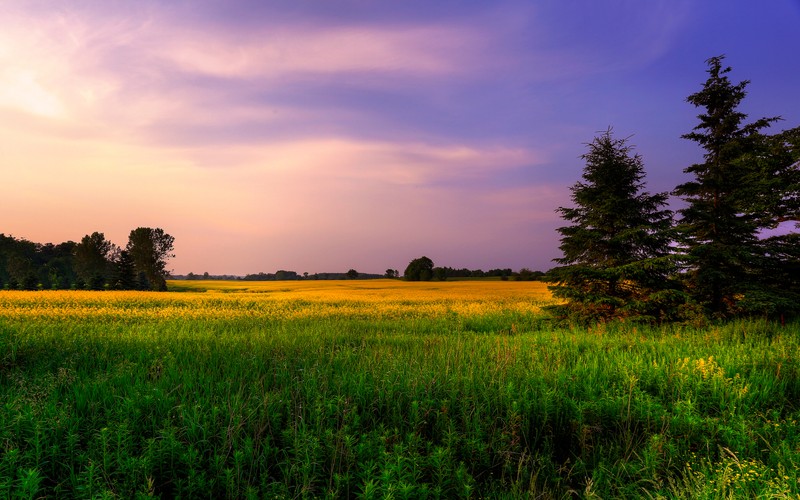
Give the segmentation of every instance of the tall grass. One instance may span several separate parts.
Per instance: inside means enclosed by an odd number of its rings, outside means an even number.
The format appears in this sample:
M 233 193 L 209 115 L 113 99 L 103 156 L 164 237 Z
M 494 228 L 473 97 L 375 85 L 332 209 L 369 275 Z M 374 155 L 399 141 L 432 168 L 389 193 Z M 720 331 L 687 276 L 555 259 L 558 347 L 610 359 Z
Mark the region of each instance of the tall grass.
M 800 460 L 800 328 L 749 320 L 709 328 L 606 325 L 587 330 L 551 328 L 537 309 L 549 300 L 540 284 L 507 282 L 416 284 L 377 280 L 368 284 L 348 282 L 273 284 L 256 291 L 155 294 L 93 292 L 0 292 L 0 497 L 334 497 L 382 498 L 501 497 L 668 497 L 672 498 L 797 497 Z

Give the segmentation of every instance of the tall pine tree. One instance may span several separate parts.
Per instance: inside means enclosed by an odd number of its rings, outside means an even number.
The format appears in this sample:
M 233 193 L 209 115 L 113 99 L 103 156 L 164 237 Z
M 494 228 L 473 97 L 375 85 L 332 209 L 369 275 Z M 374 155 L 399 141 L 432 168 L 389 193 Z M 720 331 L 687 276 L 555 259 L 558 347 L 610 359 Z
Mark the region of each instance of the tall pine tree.
M 574 207 L 558 209 L 564 219 L 573 224 L 557 230 L 562 235 L 560 248 L 564 256 L 555 261 L 563 266 L 550 271 L 550 280 L 556 283 L 550 287 L 555 297 L 566 299 L 566 304 L 552 308 L 561 316 L 579 320 L 601 320 L 613 318 L 633 318 L 650 321 L 663 319 L 668 316 L 679 293 L 672 290 L 670 276 L 674 268 L 670 255 L 670 231 L 673 213 L 665 208 L 667 193 L 651 194 L 645 191 L 643 162 L 640 155 L 634 154 L 626 139 L 615 139 L 610 129 L 588 144 L 588 152 L 581 157 L 586 163 L 581 180 L 571 188 Z
M 760 131 L 770 126 L 778 117 L 762 118 L 748 124 L 743 123 L 748 116 L 738 110 L 750 81 L 733 84 L 727 76 L 732 68 L 723 66 L 724 55 L 708 59 L 708 78 L 700 91 L 689 96 L 687 101 L 704 111 L 698 115 L 699 125 L 682 137 L 696 142 L 705 150 L 704 161 L 686 168 L 685 173 L 693 174 L 695 179 L 678 186 L 674 192 L 688 204 L 680 213 L 682 217 L 677 227 L 688 293 L 714 316 L 727 316 L 744 312 L 774 312 L 791 306 L 792 301 L 780 288 L 792 281 L 784 274 L 795 259 L 786 237 L 775 240 L 761 238 L 762 231 L 774 227 L 797 210 L 797 172 L 796 157 L 791 146 L 792 131 L 778 136 L 765 136 Z

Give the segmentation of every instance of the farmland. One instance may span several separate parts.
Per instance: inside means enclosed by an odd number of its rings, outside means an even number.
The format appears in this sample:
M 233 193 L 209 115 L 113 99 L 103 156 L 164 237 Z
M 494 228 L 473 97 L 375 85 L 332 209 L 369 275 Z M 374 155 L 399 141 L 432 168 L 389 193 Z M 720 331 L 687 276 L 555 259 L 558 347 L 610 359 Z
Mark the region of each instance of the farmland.
M 169 282 L 170 292 L 0 291 L 0 497 L 287 497 L 435 498 L 446 497 L 679 497 L 687 498 L 758 497 L 792 498 L 800 495 L 800 326 L 741 320 L 721 325 L 652 327 L 614 322 L 589 329 L 552 326 L 541 308 L 553 301 L 543 283 L 476 281 L 410 283 L 391 280 L 363 281 L 221 282 Z

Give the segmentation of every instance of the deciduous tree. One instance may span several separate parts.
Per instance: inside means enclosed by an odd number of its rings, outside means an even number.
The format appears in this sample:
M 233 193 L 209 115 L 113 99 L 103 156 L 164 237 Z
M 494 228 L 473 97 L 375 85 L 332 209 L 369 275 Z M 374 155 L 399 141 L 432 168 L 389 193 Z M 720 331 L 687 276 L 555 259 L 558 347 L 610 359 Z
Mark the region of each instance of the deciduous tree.
M 75 249 L 74 263 L 76 272 L 85 284 L 91 289 L 97 290 L 102 289 L 105 284 L 110 272 L 110 256 L 114 246 L 111 241 L 105 239 L 104 233 L 95 232 L 90 235 L 85 235 L 77 245 Z
M 158 291 L 166 291 L 166 279 L 169 273 L 166 268 L 168 259 L 174 257 L 173 252 L 174 238 L 159 228 L 141 227 L 131 231 L 126 249 L 130 254 L 133 260 L 140 284 L 140 287 Z
M 414 259 L 410 262 L 404 272 L 404 278 L 409 281 L 428 281 L 432 278 L 434 265 L 432 260 L 425 256 Z

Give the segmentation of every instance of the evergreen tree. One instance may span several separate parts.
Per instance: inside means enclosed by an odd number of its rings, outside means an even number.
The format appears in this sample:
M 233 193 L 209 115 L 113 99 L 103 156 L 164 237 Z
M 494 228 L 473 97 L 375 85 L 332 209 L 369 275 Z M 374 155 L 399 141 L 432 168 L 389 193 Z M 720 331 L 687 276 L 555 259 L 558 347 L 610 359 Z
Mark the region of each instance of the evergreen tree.
M 747 80 L 734 85 L 727 76 L 731 69 L 722 65 L 724 56 L 708 59 L 708 78 L 700 91 L 689 96 L 687 101 L 704 111 L 698 116 L 699 124 L 683 137 L 696 142 L 705 149 L 704 162 L 685 168 L 684 173 L 693 174 L 694 179 L 677 187 L 674 193 L 683 198 L 687 205 L 680 213 L 682 217 L 677 227 L 687 288 L 695 300 L 716 317 L 743 312 L 767 311 L 787 302 L 785 294 L 778 289 L 781 277 L 792 259 L 792 252 L 783 247 L 786 240 L 763 240 L 758 236 L 762 230 L 773 227 L 797 208 L 797 168 L 792 159 L 792 150 L 785 142 L 791 135 L 770 138 L 759 132 L 780 118 L 762 118 L 744 125 L 747 115 L 737 109 L 746 95 Z
M 589 151 L 581 157 L 586 163 L 581 180 L 571 188 L 574 207 L 558 209 L 564 219 L 573 224 L 557 230 L 562 235 L 560 248 L 564 256 L 555 261 L 563 266 L 551 271 L 549 280 L 556 283 L 550 287 L 555 297 L 566 299 L 567 304 L 553 308 L 559 315 L 581 320 L 593 320 L 623 317 L 652 321 L 663 319 L 671 314 L 678 295 L 668 278 L 674 269 L 669 252 L 672 213 L 665 208 L 667 193 L 651 194 L 645 191 L 643 162 L 639 154 L 634 154 L 626 139 L 615 139 L 610 129 L 588 144 Z
M 131 255 L 127 250 L 122 250 L 119 255 L 116 265 L 116 271 L 113 284 L 115 289 L 126 290 L 136 290 L 138 283 L 135 268 L 135 264 Z
M 758 224 L 761 237 L 757 242 L 755 254 L 758 258 L 751 262 L 749 268 L 748 286 L 737 303 L 739 311 L 762 315 L 786 315 L 800 312 L 800 235 L 796 230 L 800 221 L 800 126 L 771 136 L 759 135 L 754 137 L 752 150 L 737 161 L 751 164 L 748 178 L 743 182 L 745 210 L 754 217 Z M 790 222 L 794 222 L 794 232 L 790 228 Z

